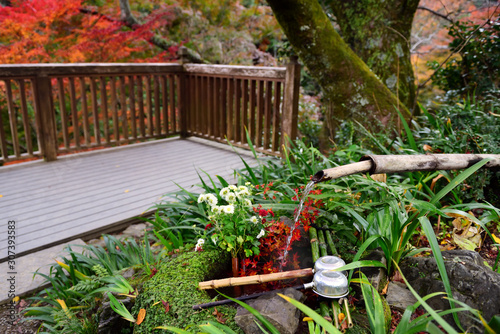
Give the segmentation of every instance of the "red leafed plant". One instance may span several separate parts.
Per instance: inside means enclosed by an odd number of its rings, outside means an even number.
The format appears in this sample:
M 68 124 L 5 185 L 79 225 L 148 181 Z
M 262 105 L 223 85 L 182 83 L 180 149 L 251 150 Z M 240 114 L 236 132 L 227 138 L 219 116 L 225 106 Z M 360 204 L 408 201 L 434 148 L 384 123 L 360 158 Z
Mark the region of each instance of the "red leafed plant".
M 267 274 L 280 271 L 279 268 L 291 228 L 278 218 L 272 209 L 264 209 L 260 205 L 254 208 L 254 212 L 262 217 L 262 221 L 266 223 L 266 236 L 261 239 L 260 254 L 253 257 L 245 258 L 242 262 L 242 267 L 240 270 L 240 276 L 248 276 L 260 274 Z M 321 200 L 309 198 L 304 202 L 303 208 L 295 227 L 303 226 L 305 232 L 307 232 L 311 224 L 315 222 L 319 214 L 319 209 L 324 206 Z M 301 239 L 301 229 L 296 228 L 293 233 L 288 249 L 290 252 L 284 262 L 283 270 L 288 270 L 299 269 L 299 254 L 293 251 L 291 246 L 297 241 Z M 264 199 L 278 199 L 284 197 L 278 190 L 274 190 L 273 183 L 255 186 L 255 189 L 262 190 L 261 194 Z M 299 196 L 299 189 L 295 189 L 296 195 L 291 199 L 297 201 Z M 321 189 L 311 191 L 311 194 L 321 194 Z M 272 282 L 268 284 L 272 287 L 281 283 L 276 282 Z

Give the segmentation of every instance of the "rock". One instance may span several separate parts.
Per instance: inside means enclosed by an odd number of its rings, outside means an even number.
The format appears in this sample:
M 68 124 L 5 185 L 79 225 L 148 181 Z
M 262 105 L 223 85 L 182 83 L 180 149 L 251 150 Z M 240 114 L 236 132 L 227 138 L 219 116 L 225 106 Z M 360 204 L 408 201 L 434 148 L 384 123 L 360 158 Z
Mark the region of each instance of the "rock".
M 140 223 L 136 224 L 133 224 L 128 227 L 122 232 L 121 239 L 129 237 L 140 238 L 144 237 L 146 227 L 146 223 Z
M 480 310 L 487 323 L 495 314 L 500 314 L 500 275 L 483 264 L 483 260 L 477 252 L 462 250 L 452 250 L 442 252 L 454 299 L 464 302 L 471 307 Z M 434 257 L 406 258 L 401 264 L 402 271 L 412 287 L 423 297 L 434 292 L 445 292 Z M 479 322 L 472 318 L 470 312 L 459 312 L 458 317 L 465 330 L 469 333 L 483 333 L 484 330 Z M 426 301 L 434 310 L 442 310 L 449 309 L 449 302 L 441 296 L 437 296 Z M 454 324 L 451 316 L 444 317 L 450 324 Z
M 407 307 L 414 304 L 417 300 L 413 295 L 407 288 L 405 284 L 398 282 L 389 282 L 388 289 L 386 299 L 389 306 L 399 309 L 401 311 L 405 311 Z
M 96 239 L 92 239 L 87 242 L 88 245 L 99 246 L 105 248 L 106 246 L 105 242 L 102 238 L 98 238 Z
M 384 289 L 386 285 L 388 280 L 387 275 L 385 268 L 375 267 L 365 267 L 360 270 L 365 274 L 372 285 L 375 288 L 380 292 Z M 360 260 L 373 260 L 378 261 L 387 266 L 387 262 L 384 254 L 382 250 L 378 249 L 372 251 Z
M 135 269 L 133 268 L 125 268 L 125 269 L 121 271 L 121 275 L 127 280 L 133 277 L 135 273 Z
M 386 269 L 378 267 L 364 267 L 359 270 L 364 273 L 371 284 L 380 293 L 385 287 L 388 281 Z M 379 249 L 371 251 L 360 260 L 373 260 L 378 261 L 386 265 L 387 263 L 383 251 Z M 360 305 L 364 305 L 361 302 L 363 298 L 359 284 L 351 284 L 351 286 L 355 292 L 357 300 L 359 298 Z M 357 277 L 357 275 L 353 275 L 353 277 Z
M 280 297 L 276 293 L 272 293 L 253 300 L 246 303 L 254 308 L 264 316 L 268 320 L 272 323 L 281 334 L 294 334 L 298 328 L 300 317 L 300 310 Z M 245 309 L 239 306 L 235 318 L 236 322 L 246 334 L 257 334 L 262 332 L 254 321 L 255 317 Z M 287 288 L 281 293 L 303 303 L 305 299 L 304 294 L 299 291 L 292 288 Z

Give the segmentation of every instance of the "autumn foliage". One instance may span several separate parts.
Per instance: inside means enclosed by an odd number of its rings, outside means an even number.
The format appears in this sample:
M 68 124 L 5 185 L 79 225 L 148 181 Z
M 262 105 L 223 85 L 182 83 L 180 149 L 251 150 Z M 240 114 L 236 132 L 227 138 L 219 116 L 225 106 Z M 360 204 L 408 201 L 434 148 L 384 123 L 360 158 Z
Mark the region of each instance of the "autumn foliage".
M 276 44 L 281 40 L 282 34 L 270 8 L 257 2 L 243 5 L 236 1 L 227 1 L 223 2 L 208 0 L 194 2 L 181 0 L 174 1 L 150 0 L 135 2 L 130 1 L 131 13 L 138 23 L 132 24 L 122 16 L 118 0 L 87 1 L 79 0 L 41 0 L 33 1 L 13 0 L 10 7 L 0 7 L 0 63 L 95 62 L 169 62 L 175 59 L 178 47 L 184 45 L 200 54 L 203 59 L 211 63 L 242 64 L 262 63 L 264 65 L 274 65 L 276 60 L 266 51 L 276 50 Z
M 284 251 L 287 246 L 287 239 L 291 232 L 290 226 L 280 219 L 277 213 L 270 209 L 263 209 L 261 205 L 254 208 L 255 213 L 261 217 L 263 222 L 267 223 L 266 232 L 266 236 L 261 239 L 260 254 L 252 257 L 244 258 L 242 262 L 242 267 L 240 270 L 240 276 L 248 276 L 260 274 L 267 274 L 281 271 L 281 269 L 300 269 L 300 264 L 299 259 L 301 254 L 299 250 L 293 247 L 298 241 L 305 237 L 304 233 L 308 231 L 310 226 L 315 223 L 319 215 L 319 209 L 323 207 L 323 201 L 309 197 L 304 203 L 303 209 L 300 214 L 291 238 L 288 248 L 289 253 L 286 259 L 282 259 Z M 268 184 L 256 185 L 255 188 L 261 190 L 261 195 L 264 199 L 279 199 L 280 192 L 276 186 L 272 182 Z M 310 192 L 310 194 L 315 195 L 321 194 L 322 189 L 317 189 Z M 295 201 L 299 199 L 299 189 L 295 189 L 296 196 L 291 199 Z M 268 283 L 271 287 L 282 283 Z M 299 227 L 303 228 L 302 236 Z M 302 185 L 300 192 L 302 192 L 304 187 Z M 279 267 L 283 261 L 283 268 Z
M 2 27 L 0 34 L 0 63 L 33 63 L 56 62 L 110 62 L 145 61 L 168 61 L 174 58 L 176 49 L 162 52 L 148 42 L 155 30 L 169 21 L 172 11 L 170 6 L 165 6 L 152 13 L 144 23 L 134 29 L 127 28 L 117 15 L 112 13 L 108 14 L 102 9 L 98 12 L 95 7 L 88 7 L 80 0 L 44 0 L 30 1 L 14 0 L 11 7 L 0 7 L 0 23 Z

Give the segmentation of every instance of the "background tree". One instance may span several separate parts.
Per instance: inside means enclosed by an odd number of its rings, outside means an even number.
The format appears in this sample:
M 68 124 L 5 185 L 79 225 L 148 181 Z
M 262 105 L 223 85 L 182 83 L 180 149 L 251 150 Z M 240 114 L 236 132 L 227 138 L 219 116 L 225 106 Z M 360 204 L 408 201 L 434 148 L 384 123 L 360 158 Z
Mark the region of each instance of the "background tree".
M 411 38 L 412 22 L 420 0 L 388 0 L 384 1 L 364 0 L 347 0 L 342 1 L 334 0 L 325 0 L 327 14 L 331 12 L 340 28 L 340 33 L 343 39 L 350 47 L 397 97 L 408 109 L 413 109 L 415 105 L 415 80 L 413 68 L 411 61 Z
M 268 0 L 278 21 L 294 49 L 322 88 L 324 97 L 330 105 L 326 110 L 325 120 L 324 124 L 327 135 L 333 138 L 335 128 L 342 119 L 350 119 L 357 120 L 368 128 L 373 129 L 385 127 L 391 128 L 398 123 L 398 117 L 395 111 L 396 107 L 406 116 L 410 115 L 408 108 L 389 89 L 349 46 L 336 31 L 327 15 L 317 0 L 292 0 L 288 1 Z M 409 29 L 416 7 L 415 1 L 401 1 L 399 15 L 407 15 L 398 21 L 406 20 L 410 21 L 403 27 Z M 340 8 L 352 14 L 353 21 L 362 14 L 354 14 L 354 6 Z M 352 43 L 357 44 L 361 34 L 352 33 Z M 357 29 L 370 29 L 369 23 L 363 21 Z M 392 62 L 397 64 L 405 54 L 402 50 L 401 57 L 393 58 Z M 355 27 L 357 23 L 351 22 L 352 28 L 345 25 L 346 33 Z M 399 42 L 400 48 L 408 48 L 407 43 Z M 366 58 L 377 56 L 366 52 Z M 403 7 L 411 5 L 411 9 L 403 11 Z M 395 35 L 400 27 L 394 24 Z M 395 47 L 389 40 L 386 47 Z M 377 7 L 369 7 L 365 11 L 377 9 Z M 389 57 L 393 53 L 388 51 L 385 57 Z M 372 30 L 383 29 L 379 27 L 371 27 Z M 377 4 L 383 1 L 369 1 Z M 394 4 L 397 1 L 385 1 Z

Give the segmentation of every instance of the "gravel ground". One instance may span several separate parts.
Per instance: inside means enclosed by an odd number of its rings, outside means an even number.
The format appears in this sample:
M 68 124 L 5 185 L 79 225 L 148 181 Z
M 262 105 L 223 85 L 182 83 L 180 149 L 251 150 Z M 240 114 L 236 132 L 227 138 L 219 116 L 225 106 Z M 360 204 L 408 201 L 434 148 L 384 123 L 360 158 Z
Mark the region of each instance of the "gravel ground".
M 25 322 L 21 321 L 22 317 L 20 316 L 20 312 L 29 305 L 25 300 L 21 300 L 16 306 L 14 310 L 11 309 L 9 304 L 0 305 L 0 333 L 10 334 L 19 333 L 24 333 L 29 334 L 36 333 L 41 323 L 40 321 L 35 321 Z M 14 319 L 10 318 L 12 313 L 14 314 Z

